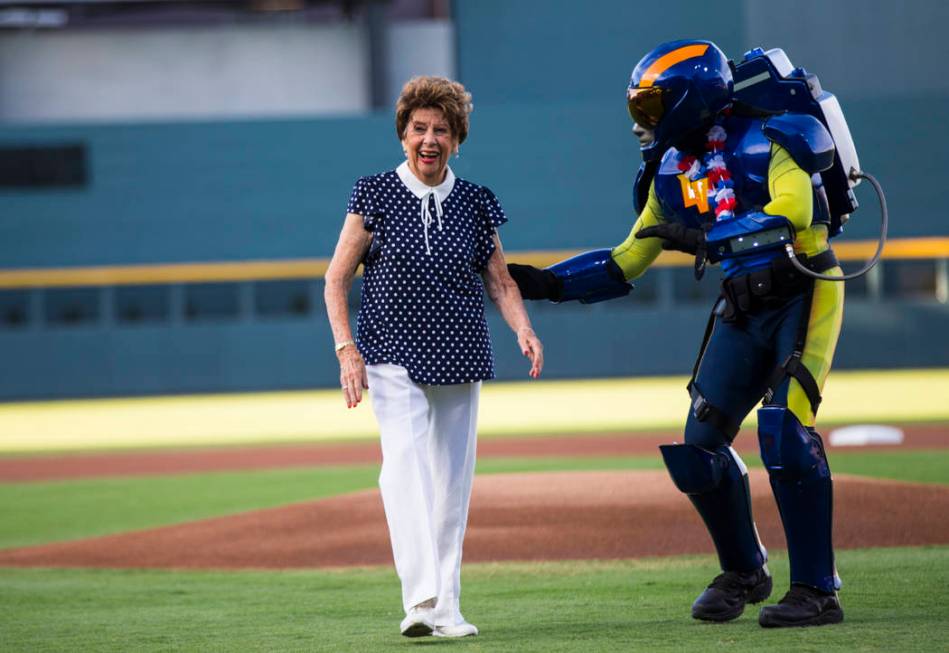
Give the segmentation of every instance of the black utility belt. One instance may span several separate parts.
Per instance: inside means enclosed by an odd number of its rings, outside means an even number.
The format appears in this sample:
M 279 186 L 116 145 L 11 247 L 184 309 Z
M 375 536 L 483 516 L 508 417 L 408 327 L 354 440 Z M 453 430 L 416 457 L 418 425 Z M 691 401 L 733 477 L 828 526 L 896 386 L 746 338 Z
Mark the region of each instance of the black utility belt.
M 727 303 L 723 317 L 727 322 L 736 319 L 740 314 L 764 307 L 772 307 L 811 288 L 813 280 L 797 270 L 788 257 L 781 255 L 774 258 L 769 266 L 750 273 L 725 279 L 722 283 L 722 295 Z M 798 261 L 809 270 L 816 272 L 823 272 L 837 266 L 839 262 L 831 249 L 811 257 L 802 254 L 797 256 Z

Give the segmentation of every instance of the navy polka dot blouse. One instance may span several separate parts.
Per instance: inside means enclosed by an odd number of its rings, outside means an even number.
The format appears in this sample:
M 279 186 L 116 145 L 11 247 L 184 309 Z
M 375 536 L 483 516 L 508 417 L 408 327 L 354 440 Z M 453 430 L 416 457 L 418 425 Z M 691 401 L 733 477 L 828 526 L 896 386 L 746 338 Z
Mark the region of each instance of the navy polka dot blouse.
M 368 365 L 386 363 L 404 366 L 414 383 L 439 385 L 465 383 L 494 378 L 493 356 L 484 312 L 484 287 L 481 274 L 494 250 L 494 229 L 507 221 L 497 197 L 486 188 L 452 176 L 454 182 L 446 197 L 419 196 L 399 176 L 400 169 L 358 179 L 355 185 L 346 211 L 363 216 L 365 228 L 373 234 L 373 242 L 365 259 L 361 303 L 357 321 L 357 346 Z

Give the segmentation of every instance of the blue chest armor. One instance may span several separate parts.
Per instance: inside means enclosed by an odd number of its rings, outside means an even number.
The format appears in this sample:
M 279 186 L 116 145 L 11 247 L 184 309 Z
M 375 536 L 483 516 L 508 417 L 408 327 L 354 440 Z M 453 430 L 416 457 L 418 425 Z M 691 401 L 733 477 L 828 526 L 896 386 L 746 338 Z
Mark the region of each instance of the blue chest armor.
M 799 164 L 813 176 L 813 223 L 830 223 L 819 172 L 833 162 L 833 144 L 818 123 L 808 116 L 789 116 L 767 118 L 730 116 L 721 123 L 727 135 L 722 155 L 732 179 L 737 204 L 734 218 L 716 222 L 714 188 L 710 192 L 707 172 L 703 169 L 697 179 L 692 180 L 679 168 L 688 155 L 672 147 L 663 157 L 655 176 L 655 190 L 665 221 L 678 222 L 690 228 L 715 225 L 709 233 L 709 257 L 712 262 L 721 261 L 723 273 L 727 278 L 766 266 L 777 256 L 783 256 L 782 246 L 794 236 L 785 218 L 761 213 L 762 208 L 770 201 L 767 179 L 772 139 L 788 149 Z
M 754 118 L 730 117 L 723 123 L 727 136 L 723 155 L 728 169 L 733 179 L 738 209 L 736 213 L 759 210 L 768 202 L 767 176 L 771 144 L 761 131 L 763 120 Z M 687 155 L 674 148 L 670 148 L 663 157 L 655 177 L 655 191 L 661 207 L 664 219 L 669 222 L 679 222 L 693 229 L 714 221 L 715 198 L 708 196 L 709 188 L 707 172 L 703 170 L 698 180 L 692 181 L 678 168 Z
M 727 134 L 723 156 L 733 182 L 737 205 L 736 216 L 751 212 L 759 212 L 770 200 L 767 184 L 771 142 L 762 131 L 764 121 L 759 118 L 733 116 L 725 119 L 722 124 Z M 688 155 L 672 147 L 663 157 L 655 177 L 655 191 L 666 222 L 679 222 L 690 228 L 698 228 L 715 223 L 715 195 L 710 195 L 707 171 L 702 171 L 698 179 L 692 181 L 679 167 Z M 724 258 L 721 266 L 726 277 L 767 265 L 775 256 L 782 255 L 781 250 L 773 248 L 759 253 L 745 253 L 735 258 L 713 257 L 712 261 Z M 737 236 L 742 229 L 732 229 Z

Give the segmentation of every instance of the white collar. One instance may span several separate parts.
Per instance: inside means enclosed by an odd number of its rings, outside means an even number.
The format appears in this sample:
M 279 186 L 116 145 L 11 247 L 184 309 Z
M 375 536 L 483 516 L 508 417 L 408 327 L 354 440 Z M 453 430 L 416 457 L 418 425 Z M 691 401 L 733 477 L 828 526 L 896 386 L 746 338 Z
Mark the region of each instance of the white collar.
M 444 202 L 451 192 L 453 188 L 456 178 L 449 165 L 447 167 L 445 180 L 440 184 L 436 186 L 429 186 L 417 178 L 410 170 L 407 161 L 405 161 L 397 167 L 396 172 L 399 177 L 404 184 L 417 198 L 421 199 L 430 194 L 434 194 L 439 203 Z

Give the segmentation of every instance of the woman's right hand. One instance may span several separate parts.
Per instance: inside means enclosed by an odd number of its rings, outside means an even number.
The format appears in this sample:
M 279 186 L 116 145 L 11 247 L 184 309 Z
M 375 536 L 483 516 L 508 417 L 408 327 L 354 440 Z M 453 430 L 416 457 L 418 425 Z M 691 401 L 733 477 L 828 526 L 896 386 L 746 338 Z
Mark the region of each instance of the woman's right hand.
M 368 379 L 364 361 L 355 345 L 348 345 L 337 353 L 340 366 L 340 381 L 343 394 L 348 408 L 353 408 L 361 402 L 363 389 L 368 389 Z
M 531 362 L 531 368 L 529 374 L 532 378 L 539 378 L 544 364 L 543 346 L 540 340 L 536 335 L 532 328 L 528 326 L 520 328 L 516 333 L 518 342 L 522 352 Z

